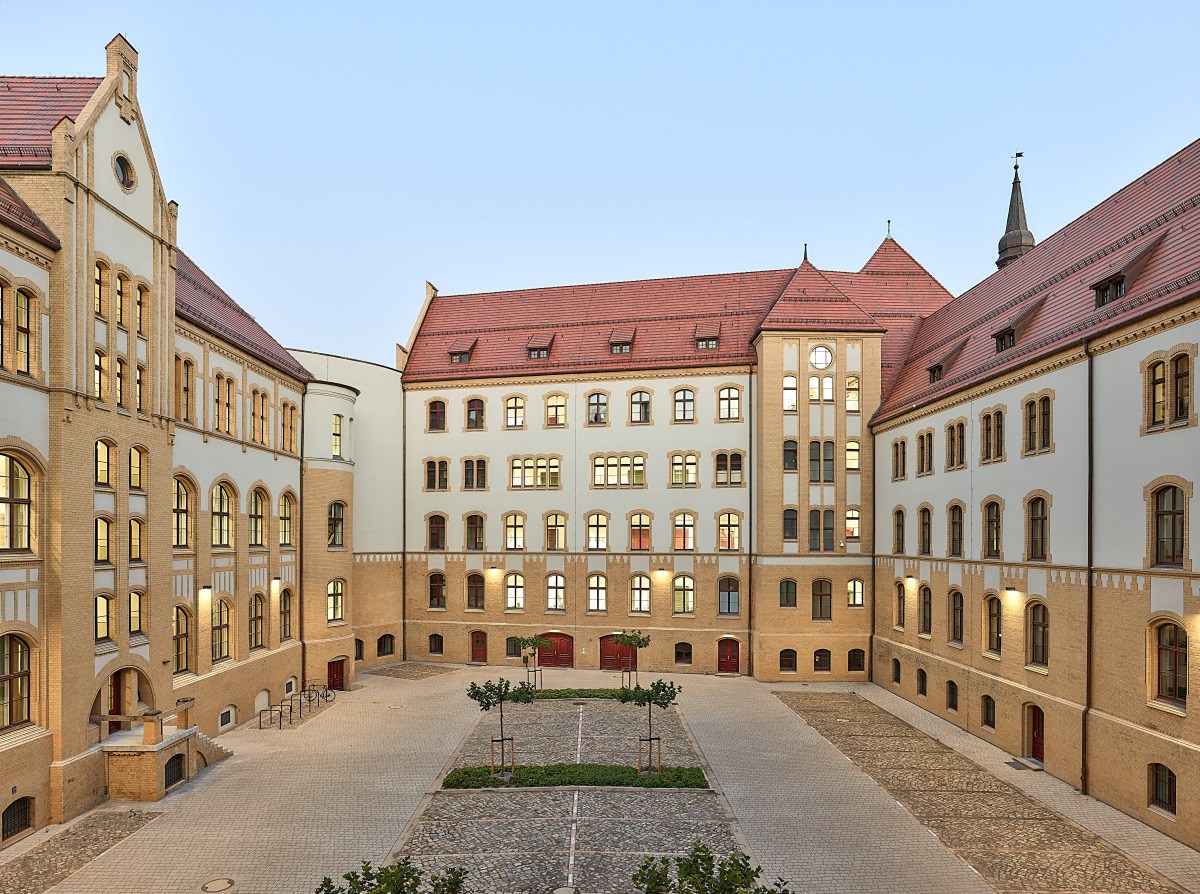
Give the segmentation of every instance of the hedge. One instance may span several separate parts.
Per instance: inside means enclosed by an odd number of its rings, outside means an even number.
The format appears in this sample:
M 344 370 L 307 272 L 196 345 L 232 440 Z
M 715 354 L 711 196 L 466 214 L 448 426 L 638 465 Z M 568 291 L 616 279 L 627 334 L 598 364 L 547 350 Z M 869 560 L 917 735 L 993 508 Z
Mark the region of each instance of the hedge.
M 486 766 L 455 769 L 447 775 L 443 783 L 444 789 L 472 789 L 497 787 L 564 786 L 622 786 L 652 788 L 709 788 L 708 781 L 700 768 L 664 767 L 661 773 L 639 775 L 635 767 L 594 764 L 555 764 L 544 766 L 517 765 L 513 779 L 506 782 L 491 775 L 491 768 Z

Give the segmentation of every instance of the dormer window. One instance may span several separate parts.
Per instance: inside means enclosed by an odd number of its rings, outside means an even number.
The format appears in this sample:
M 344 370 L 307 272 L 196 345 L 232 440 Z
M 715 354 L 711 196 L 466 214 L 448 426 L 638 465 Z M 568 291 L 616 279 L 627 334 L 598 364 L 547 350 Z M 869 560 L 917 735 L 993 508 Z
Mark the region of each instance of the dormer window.
M 942 380 L 944 373 L 944 368 L 942 364 L 938 364 L 928 368 L 930 385 Z
M 1124 275 L 1095 286 L 1096 302 L 1096 306 L 1101 307 L 1107 304 L 1118 300 L 1124 297 L 1126 292 Z
M 528 357 L 530 360 L 547 359 L 553 342 L 554 334 L 541 332 L 532 335 L 527 342 Z
M 449 356 L 451 364 L 464 364 L 469 362 L 470 356 L 469 352 L 451 352 Z
M 636 330 L 634 327 L 620 327 L 612 330 L 609 340 L 610 350 L 611 355 L 630 354 Z
M 696 340 L 696 346 L 697 350 L 716 350 L 718 346 L 718 339 L 714 337 L 712 338 L 700 338 Z
M 548 348 L 540 348 L 538 349 L 529 349 L 529 359 L 533 360 L 538 359 L 547 359 L 549 354 Z
M 476 337 L 470 336 L 457 339 L 448 347 L 450 363 L 455 364 L 465 364 L 469 362 L 472 351 L 477 341 Z
M 631 352 L 631 343 L 627 342 L 618 342 L 614 343 L 610 343 L 610 354 L 627 354 Z
M 696 324 L 694 336 L 697 350 L 717 350 L 719 345 L 720 322 L 707 321 Z
M 1009 328 L 996 334 L 996 349 L 998 353 L 1014 346 L 1016 333 L 1014 328 Z

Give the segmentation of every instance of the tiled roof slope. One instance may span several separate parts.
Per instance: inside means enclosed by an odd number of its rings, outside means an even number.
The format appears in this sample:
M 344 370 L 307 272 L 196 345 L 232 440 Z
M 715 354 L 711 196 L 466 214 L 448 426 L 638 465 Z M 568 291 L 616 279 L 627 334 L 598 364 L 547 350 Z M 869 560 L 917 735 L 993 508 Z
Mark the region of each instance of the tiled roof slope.
M 180 250 L 177 255 L 175 290 L 176 315 L 196 324 L 246 351 L 253 356 L 302 381 L 311 381 L 314 377 L 298 362 L 240 306 L 221 289 Z
M 64 116 L 75 120 L 103 80 L 97 77 L 44 77 L 0 76 L 0 167 L 44 167 L 50 164 L 51 131 Z
M 836 287 L 814 266 L 806 259 L 797 270 L 783 292 L 770 308 L 760 326 L 760 330 L 771 331 L 819 330 L 836 329 L 861 330 L 883 332 L 884 328 L 865 311 Z
M 1088 211 L 1009 264 L 923 320 L 908 349 L 906 362 L 873 419 L 875 423 L 1023 365 L 1200 293 L 1200 139 Z M 1097 309 L 1093 285 L 1129 266 L 1144 265 L 1122 299 Z M 994 334 L 1019 320 L 1016 345 L 998 354 Z M 928 370 L 965 339 L 938 383 L 930 384 Z M 1161 242 L 1142 257 L 1141 247 L 1161 237 Z
M 0 221 L 31 237 L 52 249 L 58 250 L 62 245 L 59 239 L 4 179 L 0 177 Z

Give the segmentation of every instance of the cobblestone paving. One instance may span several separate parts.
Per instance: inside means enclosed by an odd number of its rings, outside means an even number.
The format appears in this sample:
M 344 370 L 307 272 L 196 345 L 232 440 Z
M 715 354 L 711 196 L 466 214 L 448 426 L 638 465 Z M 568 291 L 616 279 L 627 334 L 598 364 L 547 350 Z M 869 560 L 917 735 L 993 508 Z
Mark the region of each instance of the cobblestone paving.
M 460 666 L 454 665 L 412 662 L 403 662 L 395 664 L 375 667 L 363 670 L 360 674 L 370 674 L 414 681 L 421 680 L 460 670 Z
M 850 693 L 806 693 L 778 691 L 774 694 L 876 781 L 1001 894 L 1066 894 L 1180 894 L 1184 889 L 999 778 L 960 757 L 938 741 L 895 718 L 865 699 Z M 948 767 L 906 766 L 911 756 L 926 756 Z M 881 761 L 879 753 L 891 755 Z
M 101 810 L 94 812 L 9 861 L 0 864 L 0 894 L 40 894 L 52 888 L 159 816 L 160 812 L 130 810 L 126 811 Z

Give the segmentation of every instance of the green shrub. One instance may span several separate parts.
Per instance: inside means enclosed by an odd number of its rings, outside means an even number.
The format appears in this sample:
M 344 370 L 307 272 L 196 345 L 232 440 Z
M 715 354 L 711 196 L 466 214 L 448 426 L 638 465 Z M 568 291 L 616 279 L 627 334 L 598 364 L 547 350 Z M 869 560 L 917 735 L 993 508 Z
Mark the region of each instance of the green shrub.
M 708 788 L 707 779 L 700 768 L 663 767 L 662 773 L 639 775 L 635 767 L 592 764 L 556 764 L 545 766 L 517 766 L 512 780 L 506 782 L 491 775 L 490 767 L 473 767 L 456 769 L 447 775 L 443 783 L 443 789 L 470 789 L 498 787 L 565 786 L 622 786 L 652 788 Z
M 537 691 L 533 696 L 534 700 L 549 699 L 569 699 L 592 698 L 620 699 L 622 690 L 618 688 L 565 688 L 563 689 L 546 689 Z
M 697 840 L 688 855 L 674 858 L 675 872 L 672 876 L 670 861 L 665 857 L 657 859 L 647 856 L 632 879 L 634 887 L 645 894 L 792 894 L 781 877 L 769 889 L 756 885 L 761 869 L 751 867 L 749 859 L 745 854 L 735 853 L 718 861 L 706 846 Z
M 411 865 L 409 857 L 399 863 L 374 870 L 369 862 L 362 863 L 361 871 L 352 871 L 341 876 L 348 884 L 344 886 L 334 883 L 329 877 L 325 877 L 315 894 L 418 894 L 422 884 L 422 872 Z M 432 894 L 461 894 L 466 874 L 465 869 L 451 868 L 444 873 L 435 873 L 430 876 L 426 890 Z

